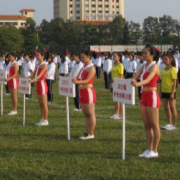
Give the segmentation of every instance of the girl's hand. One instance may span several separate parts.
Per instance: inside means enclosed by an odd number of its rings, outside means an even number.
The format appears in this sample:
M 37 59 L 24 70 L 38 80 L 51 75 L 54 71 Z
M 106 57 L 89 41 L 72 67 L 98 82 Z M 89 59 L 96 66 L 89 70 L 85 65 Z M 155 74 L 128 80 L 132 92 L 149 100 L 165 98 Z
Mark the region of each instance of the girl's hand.
M 11 79 L 8 78 L 3 79 L 7 82 Z
M 174 93 L 171 93 L 170 98 L 172 100 L 174 100 Z
M 31 80 L 30 78 L 29 83 L 34 83 L 35 82 L 32 78 Z
M 78 79 L 74 77 L 73 76 L 72 81 L 75 85 L 78 81 Z
M 134 78 L 131 82 L 131 85 L 137 87 L 137 82 Z

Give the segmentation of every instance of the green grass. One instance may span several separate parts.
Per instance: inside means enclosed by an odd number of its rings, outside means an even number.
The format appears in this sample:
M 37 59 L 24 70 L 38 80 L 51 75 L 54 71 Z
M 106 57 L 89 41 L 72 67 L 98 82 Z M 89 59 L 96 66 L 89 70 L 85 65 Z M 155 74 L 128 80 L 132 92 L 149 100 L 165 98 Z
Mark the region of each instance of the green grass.
M 49 180 L 128 180 L 174 180 L 180 179 L 179 171 L 180 165 L 180 140 L 179 129 L 175 131 L 171 132 L 162 131 L 162 137 L 159 149 L 160 158 L 148 160 L 138 158 L 137 155 L 146 149 L 145 134 L 138 106 L 127 106 L 127 132 L 126 161 L 122 161 L 122 122 L 108 119 L 114 112 L 114 104 L 112 100 L 112 94 L 104 90 L 104 84 L 103 79 L 94 81 L 98 99 L 96 107 L 97 121 L 97 127 L 95 133 L 95 139 L 88 141 L 81 141 L 77 138 L 84 132 L 84 115 L 80 112 L 73 112 L 73 99 L 70 99 L 70 112 L 71 134 L 71 141 L 67 140 L 66 112 L 65 105 L 65 97 L 58 96 L 58 84 L 54 85 L 54 104 L 49 105 L 49 117 L 50 127 L 36 127 L 35 123 L 39 121 L 40 117 L 40 113 L 34 89 L 33 99 L 26 101 L 26 127 L 22 126 L 23 95 L 18 94 L 19 103 L 17 116 L 11 117 L 6 115 L 11 109 L 11 101 L 9 96 L 5 96 L 4 101 L 5 103 L 4 116 L 0 116 L 0 179 L 11 179 L 34 180 L 38 179 Z M 162 107 L 160 113 L 160 124 L 165 125 L 167 121 Z M 178 95 L 177 108 L 179 113 L 180 100 Z

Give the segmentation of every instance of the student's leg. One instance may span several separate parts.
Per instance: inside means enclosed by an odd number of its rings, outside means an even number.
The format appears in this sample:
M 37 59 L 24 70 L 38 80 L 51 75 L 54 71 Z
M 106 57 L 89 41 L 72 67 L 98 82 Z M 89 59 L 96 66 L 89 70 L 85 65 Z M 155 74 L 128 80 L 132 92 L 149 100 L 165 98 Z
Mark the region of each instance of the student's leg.
M 75 86 L 76 96 L 74 99 L 75 108 L 80 109 L 79 100 L 79 85 L 76 84 Z
M 115 114 L 119 115 L 117 116 L 122 116 L 122 107 L 121 103 L 117 102 L 115 102 Z
M 176 104 L 176 100 L 174 99 L 175 100 L 170 100 L 169 102 L 171 111 L 173 116 L 173 120 L 172 124 L 176 127 L 177 123 L 177 115 Z
M 48 89 L 47 98 L 48 98 L 48 102 L 50 102 L 51 98 L 50 89 L 50 80 L 47 79 L 46 81 Z
M 156 152 L 157 152 L 160 140 L 161 134 L 159 124 L 159 109 L 155 108 L 147 108 L 148 119 L 148 123 L 149 123 L 151 128 L 153 132 L 153 151 Z
M 95 126 L 96 128 L 96 123 L 95 108 L 95 104 L 83 104 L 83 111 L 85 115 L 87 123 L 86 122 L 88 129 L 88 133 L 89 135 L 93 135 L 94 134 Z
M 172 124 L 172 119 L 170 107 L 170 103 L 169 105 L 170 100 L 166 99 L 163 98 L 162 101 L 163 101 L 164 111 L 165 111 L 168 122 L 168 124 Z
M 41 109 L 41 113 L 42 119 L 47 120 L 48 120 L 48 112 L 47 99 L 47 95 L 39 95 L 39 101 Z
M 148 108 L 144 107 L 139 108 L 141 109 L 141 113 L 143 122 L 144 123 L 146 138 L 147 142 L 148 150 L 152 150 L 153 146 L 153 142 L 152 144 L 153 140 L 153 137 L 152 130 L 149 123 L 148 118 L 147 109 Z
M 85 122 L 85 126 L 86 132 L 84 132 L 88 134 L 88 123 L 87 125 L 88 120 L 85 114 L 86 112 L 85 106 L 83 105 L 86 105 L 81 103 L 81 105 L 80 103 L 82 111 L 85 116 L 86 120 Z
M 12 102 L 13 107 L 13 111 L 17 111 L 17 106 L 18 102 L 17 97 L 17 89 L 12 89 L 10 90 L 11 94 Z

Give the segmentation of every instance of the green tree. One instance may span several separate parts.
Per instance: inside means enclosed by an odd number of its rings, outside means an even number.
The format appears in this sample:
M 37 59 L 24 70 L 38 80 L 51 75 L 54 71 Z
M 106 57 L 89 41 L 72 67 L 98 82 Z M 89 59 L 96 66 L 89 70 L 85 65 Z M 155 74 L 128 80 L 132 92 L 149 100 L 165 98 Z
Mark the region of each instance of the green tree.
M 12 26 L 2 26 L 4 27 L 0 27 L 0 47 L 1 47 L 0 51 L 3 52 L 17 51 L 21 51 L 22 49 L 23 44 L 24 42 L 24 38 L 18 29 Z

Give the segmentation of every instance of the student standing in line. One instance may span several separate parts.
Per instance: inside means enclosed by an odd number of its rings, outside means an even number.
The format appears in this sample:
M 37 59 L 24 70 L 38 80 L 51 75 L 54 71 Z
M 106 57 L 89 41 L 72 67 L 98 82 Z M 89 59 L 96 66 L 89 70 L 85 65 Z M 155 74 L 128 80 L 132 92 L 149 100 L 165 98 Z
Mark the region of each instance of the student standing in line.
M 45 58 L 45 53 L 42 51 L 38 51 L 37 54 L 37 59 L 39 62 L 39 63 L 36 67 L 36 69 L 32 75 L 30 82 L 31 83 L 37 82 L 36 83 L 37 97 L 38 99 L 41 111 L 41 120 L 37 123 L 35 124 L 38 126 L 47 126 L 49 125 L 48 116 L 48 111 L 47 98 L 47 94 L 48 90 L 46 81 L 47 65 L 44 58 Z
M 136 76 L 132 81 L 132 85 L 136 87 L 143 86 L 143 90 L 141 96 L 141 101 L 140 106 L 142 117 L 144 123 L 146 136 L 147 144 L 147 150 L 140 154 L 139 157 L 148 158 L 154 158 L 159 156 L 158 152 L 158 148 L 161 136 L 159 124 L 159 117 L 160 99 L 157 92 L 157 84 L 159 77 L 159 68 L 154 60 L 158 61 L 158 53 L 154 46 L 150 45 L 146 45 L 143 51 L 143 58 L 146 62 L 146 64 L 141 68 L 139 72 Z M 137 81 L 142 75 L 143 79 L 141 82 L 137 82 Z
M 17 96 L 17 92 L 19 84 L 18 83 L 18 64 L 16 60 L 16 54 L 14 53 L 9 53 L 8 57 L 11 63 L 11 65 L 9 69 L 9 73 L 8 78 L 7 78 L 4 80 L 8 82 L 8 84 L 11 96 L 12 102 L 12 111 L 7 115 L 13 116 L 11 115 L 16 115 L 17 113 L 17 107 L 18 103 Z
M 111 53 L 106 53 L 105 55 L 105 59 L 103 68 L 104 74 L 105 88 L 106 89 L 110 89 L 111 77 L 112 63 L 111 57 Z
M 135 77 L 136 73 L 137 64 L 135 60 L 134 59 L 134 55 L 135 54 L 131 53 L 129 55 L 129 61 L 127 63 L 126 75 L 126 79 L 128 79 L 134 77 Z
M 113 58 L 115 62 L 112 68 L 112 78 L 111 82 L 113 83 L 115 78 L 123 78 L 124 76 L 124 67 L 122 63 L 122 55 L 119 53 L 114 53 L 113 56 Z M 117 120 L 119 119 L 122 119 L 122 104 L 118 102 L 115 102 L 115 114 L 109 118 Z
M 74 77 L 72 81 L 76 84 L 79 84 L 80 86 L 80 96 L 79 100 L 81 107 L 86 119 L 85 128 L 86 126 L 86 131 L 82 137 L 79 138 L 82 140 L 94 139 L 94 133 L 96 125 L 95 107 L 96 101 L 96 95 L 95 91 L 93 87 L 93 82 L 95 78 L 96 74 L 94 64 L 91 63 L 91 56 L 89 52 L 84 51 L 82 52 L 81 53 L 81 59 L 84 64 L 84 66 L 80 73 L 79 78 L 80 79 L 75 78 Z
M 137 75 L 138 73 L 144 64 L 146 63 L 143 58 L 143 53 L 142 52 L 138 52 L 138 58 L 139 60 L 137 64 L 137 71 L 136 69 Z M 138 87 L 138 95 L 140 101 L 141 98 L 141 87 Z M 138 81 L 139 83 L 141 80 L 141 76 Z
M 68 64 L 67 57 L 65 56 L 61 56 L 61 60 L 60 64 L 59 71 L 60 76 L 67 76 L 69 72 L 68 68 Z
M 33 68 L 31 63 L 30 60 L 30 55 L 28 54 L 24 54 L 24 60 L 25 60 L 23 64 L 23 76 L 26 78 L 30 78 L 33 72 Z M 32 92 L 31 90 L 31 94 L 26 94 L 26 99 L 28 99 L 32 98 Z
M 78 54 L 77 53 L 73 53 L 72 56 L 72 60 L 75 61 L 75 64 L 71 71 L 70 76 L 71 77 L 78 78 L 78 76 L 80 72 L 83 67 L 83 63 L 81 62 Z M 79 111 L 81 110 L 79 102 L 79 84 L 75 84 L 76 97 L 74 98 L 74 102 L 75 106 L 74 111 Z
M 166 67 L 163 70 L 162 68 L 161 76 L 160 80 L 161 78 L 160 94 L 163 102 L 164 110 L 165 111 L 168 122 L 168 124 L 162 128 L 166 130 L 175 130 L 176 128 L 177 123 L 177 119 L 176 100 L 176 89 L 177 73 L 175 61 L 174 57 L 170 54 L 166 54 L 164 55 L 163 56 L 163 61 Z
M 48 99 L 48 103 L 52 103 L 53 101 L 53 83 L 55 75 L 56 67 L 55 63 L 54 62 L 53 57 L 51 54 L 48 58 L 47 71 L 46 77 L 46 81 L 48 88 L 48 92 L 47 97 Z
M 9 75 L 9 71 L 11 64 L 11 63 L 7 55 L 5 58 L 4 71 L 5 71 L 8 78 Z M 6 91 L 6 95 L 9 95 L 10 93 L 9 86 L 8 85 L 8 81 L 6 85 L 5 84 Z

